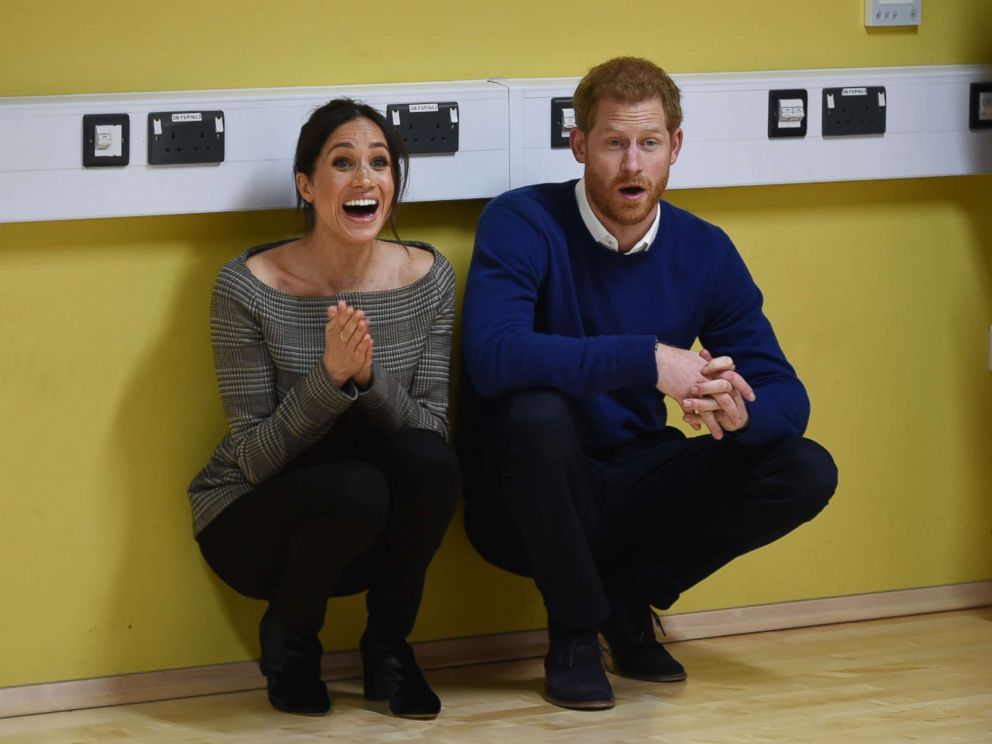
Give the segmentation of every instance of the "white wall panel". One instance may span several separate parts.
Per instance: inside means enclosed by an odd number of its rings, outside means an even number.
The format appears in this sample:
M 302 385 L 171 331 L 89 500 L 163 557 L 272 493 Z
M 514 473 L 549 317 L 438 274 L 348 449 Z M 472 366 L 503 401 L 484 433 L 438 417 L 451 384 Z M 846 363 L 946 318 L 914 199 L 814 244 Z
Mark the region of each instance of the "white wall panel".
M 412 156 L 411 174 L 405 202 L 490 197 L 509 187 L 507 94 L 503 87 L 482 80 L 438 83 L 314 88 L 69 96 L 0 99 L 0 222 L 6 222 L 250 210 L 295 206 L 292 161 L 299 129 L 314 109 L 334 97 L 345 95 L 361 99 L 385 113 L 388 103 L 458 101 L 460 111 L 459 150 L 454 154 Z M 194 111 L 223 109 L 225 117 L 225 161 L 217 165 L 147 166 L 147 113 L 154 111 Z M 99 113 L 126 113 L 130 115 L 130 165 L 123 167 L 82 168 L 82 115 Z
M 669 188 L 689 188 L 958 175 L 992 172 L 992 130 L 969 131 L 968 124 L 969 83 L 992 80 L 992 68 L 977 66 L 937 66 L 742 73 L 673 75 L 682 91 L 685 141 L 680 159 L 673 169 Z M 572 95 L 579 78 L 551 79 L 501 79 L 496 81 L 508 88 L 510 105 L 511 184 L 515 186 L 580 177 L 581 169 L 568 150 L 550 148 L 550 99 Z M 886 134 L 824 138 L 821 134 L 821 99 L 823 87 L 886 86 Z M 808 90 L 808 132 L 805 138 L 768 139 L 767 133 L 768 90 L 802 88 Z
M 0 99 L 0 222 L 7 222 L 267 209 L 293 207 L 292 159 L 299 128 L 313 109 L 340 94 L 362 99 L 384 112 L 388 103 L 459 102 L 459 151 L 453 155 L 414 155 L 406 202 L 492 197 L 511 187 L 578 177 L 582 172 L 569 150 L 550 148 L 550 98 L 572 95 L 578 77 L 335 87 L 64 96 Z M 992 66 L 941 66 L 674 75 L 683 92 L 685 146 L 671 178 L 671 189 L 958 175 L 992 172 L 992 130 L 968 130 L 969 83 L 992 80 Z M 146 130 L 148 112 L 221 109 L 225 115 L 225 161 L 219 165 L 147 166 Z M 823 87 L 876 86 L 887 88 L 886 134 L 825 139 L 821 134 L 821 96 Z M 130 163 L 127 167 L 82 168 L 82 115 L 127 112 L 130 116 Z M 804 87 L 808 92 L 808 132 L 805 138 L 769 140 L 767 136 L 767 90 Z

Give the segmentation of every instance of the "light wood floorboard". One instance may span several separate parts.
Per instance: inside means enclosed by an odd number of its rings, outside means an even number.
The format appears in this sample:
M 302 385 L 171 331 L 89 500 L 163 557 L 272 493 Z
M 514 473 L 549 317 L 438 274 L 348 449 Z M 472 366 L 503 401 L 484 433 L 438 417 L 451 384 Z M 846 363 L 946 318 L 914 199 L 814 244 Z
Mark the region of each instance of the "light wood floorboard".
M 0 720 L 0 741 L 4 744 L 88 744 L 92 742 L 187 742 L 191 744 L 342 742 L 604 742 L 878 744 L 893 742 L 992 742 L 992 608 L 673 643 L 669 648 L 688 667 L 689 681 L 678 684 L 655 684 L 612 677 L 618 704 L 612 711 L 588 713 L 561 710 L 541 699 L 542 671 L 540 659 L 437 670 L 427 674 L 445 704 L 440 719 L 425 723 L 392 718 L 364 707 L 359 679 L 329 683 L 334 705 L 331 715 L 319 719 L 290 716 L 270 710 L 263 692 L 255 691 L 14 718 Z

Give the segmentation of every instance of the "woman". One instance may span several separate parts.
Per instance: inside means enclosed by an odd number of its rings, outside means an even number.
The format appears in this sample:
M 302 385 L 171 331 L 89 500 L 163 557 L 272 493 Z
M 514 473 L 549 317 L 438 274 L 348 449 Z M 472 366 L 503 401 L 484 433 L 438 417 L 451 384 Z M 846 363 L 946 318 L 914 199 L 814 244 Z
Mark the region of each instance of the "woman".
M 460 482 L 457 461 L 446 443 L 450 351 L 454 311 L 454 278 L 449 262 L 428 244 L 383 241 L 377 237 L 387 220 L 395 231 L 395 212 L 409 164 L 401 142 L 374 108 L 348 99 L 336 99 L 314 112 L 301 131 L 294 164 L 299 206 L 308 222 L 302 238 L 252 248 L 225 265 L 215 282 L 211 308 L 212 337 L 219 388 L 231 430 L 188 488 L 197 539 L 207 563 L 225 582 L 244 595 L 269 600 L 260 624 L 261 667 L 274 708 L 314 716 L 328 712 L 331 703 L 320 675 L 321 645 L 318 638 L 329 596 L 367 591 L 368 623 L 360 643 L 366 699 L 386 701 L 392 714 L 416 718 L 436 718 L 441 703 L 422 676 L 406 638 L 415 623 L 427 567 L 452 516 Z

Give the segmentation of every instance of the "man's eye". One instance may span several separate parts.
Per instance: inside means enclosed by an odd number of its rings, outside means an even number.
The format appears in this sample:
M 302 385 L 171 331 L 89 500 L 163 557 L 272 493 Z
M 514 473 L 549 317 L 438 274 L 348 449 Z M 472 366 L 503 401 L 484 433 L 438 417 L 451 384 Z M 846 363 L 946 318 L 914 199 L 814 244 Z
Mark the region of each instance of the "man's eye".
M 644 146 L 648 148 L 654 148 L 659 145 L 659 141 L 656 139 L 649 139 L 644 141 Z
M 618 147 L 622 146 L 621 140 L 617 139 L 609 139 L 607 144 L 611 147 Z

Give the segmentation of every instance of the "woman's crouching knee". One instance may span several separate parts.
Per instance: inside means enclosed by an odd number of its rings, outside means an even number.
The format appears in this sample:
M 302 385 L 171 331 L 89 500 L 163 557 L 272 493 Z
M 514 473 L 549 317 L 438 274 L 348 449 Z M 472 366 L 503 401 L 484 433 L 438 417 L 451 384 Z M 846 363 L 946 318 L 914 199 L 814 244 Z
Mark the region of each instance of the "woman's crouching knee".
M 422 429 L 402 429 L 390 435 L 379 454 L 378 463 L 391 482 L 391 496 L 396 497 L 395 483 L 403 483 L 402 492 L 416 501 L 415 507 L 418 514 L 447 524 L 453 516 L 461 491 L 462 476 L 457 455 L 441 435 L 434 431 Z

